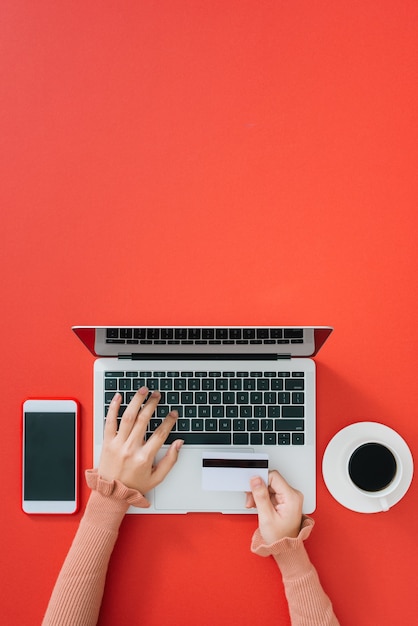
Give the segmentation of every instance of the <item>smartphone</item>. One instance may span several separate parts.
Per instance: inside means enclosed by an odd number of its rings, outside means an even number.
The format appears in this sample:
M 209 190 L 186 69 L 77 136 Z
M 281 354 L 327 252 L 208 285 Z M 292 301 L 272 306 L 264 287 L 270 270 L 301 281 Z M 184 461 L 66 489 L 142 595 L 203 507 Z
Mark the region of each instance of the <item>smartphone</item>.
M 74 514 L 78 508 L 78 470 L 79 426 L 79 403 L 73 399 L 28 399 L 23 404 L 22 441 L 22 508 L 24 512 L 36 514 Z

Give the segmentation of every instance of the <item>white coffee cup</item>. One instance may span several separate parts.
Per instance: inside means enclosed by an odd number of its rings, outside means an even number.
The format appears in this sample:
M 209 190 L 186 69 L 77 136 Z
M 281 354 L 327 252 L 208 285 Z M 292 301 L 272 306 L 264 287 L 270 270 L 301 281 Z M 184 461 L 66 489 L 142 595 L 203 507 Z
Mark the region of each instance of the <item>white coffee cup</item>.
M 402 461 L 397 451 L 385 442 L 373 439 L 355 443 L 349 452 L 346 469 L 348 479 L 353 489 L 371 498 L 379 500 L 382 511 L 388 511 L 390 507 L 387 497 L 397 489 L 401 481 L 403 472 Z

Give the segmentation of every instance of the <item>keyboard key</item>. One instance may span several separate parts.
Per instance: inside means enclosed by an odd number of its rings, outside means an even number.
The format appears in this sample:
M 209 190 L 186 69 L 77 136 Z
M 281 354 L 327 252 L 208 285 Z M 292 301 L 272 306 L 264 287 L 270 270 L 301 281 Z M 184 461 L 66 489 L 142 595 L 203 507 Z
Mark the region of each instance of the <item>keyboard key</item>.
M 105 404 L 110 404 L 115 394 L 113 391 L 109 391 L 111 392 L 105 392 L 104 396 Z M 123 397 L 123 394 L 122 395 Z
M 169 444 L 178 439 L 183 439 L 186 445 L 231 445 L 232 439 L 231 433 L 223 432 L 210 432 L 176 433 L 171 432 L 168 437 L 165 443 Z
M 254 406 L 253 409 L 254 417 L 257 418 L 265 418 L 266 416 L 266 407 L 264 406 Z
M 305 440 L 304 439 L 304 433 L 292 433 L 292 444 L 295 445 L 304 445 Z
M 304 406 L 283 406 L 282 409 L 282 416 L 284 417 L 293 418 L 304 417 Z
M 278 433 L 277 438 L 277 444 L 280 445 L 290 445 L 290 434 L 288 433 Z
M 303 329 L 285 329 L 284 332 L 284 336 L 285 338 L 294 339 L 302 338 L 303 340 Z
M 233 441 L 234 445 L 248 445 L 249 441 L 249 437 L 248 433 L 234 433 L 233 437 Z
M 304 419 L 276 419 L 275 422 L 275 431 L 304 431 Z
M 293 392 L 292 395 L 292 403 L 295 404 L 303 404 L 304 402 L 304 393 L 302 392 Z
M 276 433 L 264 433 L 264 445 L 276 445 Z
M 203 379 L 201 382 L 201 389 L 204 390 L 209 391 L 214 390 L 215 386 L 215 381 L 214 379 L 206 378 L 208 379 Z
M 303 391 L 304 389 L 304 380 L 299 378 L 294 378 L 296 379 L 289 379 L 285 381 L 285 388 L 286 390 L 297 391 Z
M 265 378 L 261 379 L 258 379 L 257 382 L 257 390 L 269 390 L 270 388 L 270 383 L 269 379 Z
M 264 395 L 264 404 L 268 405 L 275 404 L 276 404 L 277 400 L 277 396 L 276 392 L 265 392 Z
M 258 432 L 259 433 L 250 433 L 250 441 L 251 445 L 262 445 L 262 433 Z

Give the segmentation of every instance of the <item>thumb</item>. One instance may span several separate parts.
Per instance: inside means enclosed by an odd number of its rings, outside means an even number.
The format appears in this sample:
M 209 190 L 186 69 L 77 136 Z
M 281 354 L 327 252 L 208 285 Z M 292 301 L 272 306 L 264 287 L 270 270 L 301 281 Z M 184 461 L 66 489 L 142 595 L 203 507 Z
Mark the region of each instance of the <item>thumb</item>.
M 257 476 L 251 479 L 250 484 L 253 497 L 259 514 L 263 515 L 270 512 L 271 506 L 270 496 L 268 488 L 264 482 L 261 478 Z
M 179 439 L 174 441 L 169 448 L 166 454 L 159 462 L 154 469 L 154 477 L 158 485 L 164 479 L 173 467 L 177 461 L 179 453 L 184 441 Z

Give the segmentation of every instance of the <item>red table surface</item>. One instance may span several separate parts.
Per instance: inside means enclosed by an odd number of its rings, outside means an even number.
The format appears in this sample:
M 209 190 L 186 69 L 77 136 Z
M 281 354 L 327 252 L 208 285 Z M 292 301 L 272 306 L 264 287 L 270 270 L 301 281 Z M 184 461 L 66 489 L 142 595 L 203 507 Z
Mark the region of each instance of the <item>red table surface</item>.
M 417 459 L 418 438 L 416 364 L 417 342 L 417 132 L 418 4 L 413 0 L 367 0 L 352 2 L 261 0 L 78 2 L 3 0 L 0 23 L 1 176 L 2 366 L 3 423 L 1 442 L 2 507 L 1 610 L 3 625 L 39 624 L 56 577 L 81 517 L 26 516 L 20 509 L 20 404 L 25 397 L 75 395 L 82 404 L 82 468 L 92 464 L 92 357 L 71 332 L 71 325 L 334 325 L 335 331 L 318 356 L 318 498 L 315 529 L 306 546 L 342 624 L 361 626 L 416 623 L 416 478 L 403 500 L 387 513 L 365 515 L 346 510 L 327 492 L 320 470 L 326 444 L 343 426 L 362 420 L 380 421 L 401 433 Z M 256 517 L 200 514 L 183 516 L 127 517 L 111 561 L 99 625 L 290 624 L 280 576 L 273 561 L 256 557 L 248 551 Z M 82 508 L 89 491 L 82 485 Z

